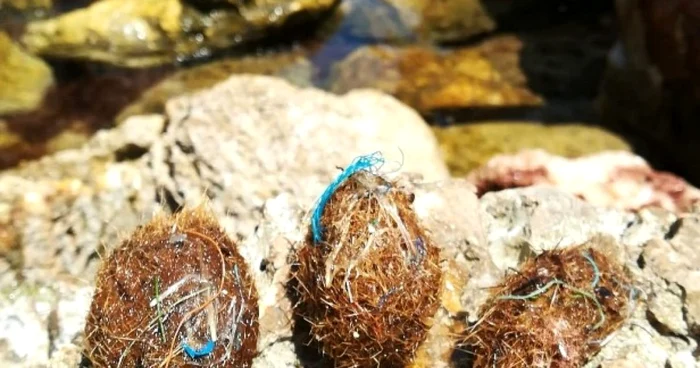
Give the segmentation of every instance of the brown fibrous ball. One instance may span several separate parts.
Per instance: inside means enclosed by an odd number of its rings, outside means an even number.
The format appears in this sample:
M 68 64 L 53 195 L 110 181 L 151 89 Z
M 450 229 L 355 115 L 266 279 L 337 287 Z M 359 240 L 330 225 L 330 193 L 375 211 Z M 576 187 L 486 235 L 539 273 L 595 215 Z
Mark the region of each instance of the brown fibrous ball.
M 302 248 L 297 252 L 293 280 L 297 303 L 295 310 L 298 318 L 310 324 L 310 336 L 325 356 L 330 358 L 336 367 L 403 367 L 412 360 L 419 345 L 423 342 L 439 304 L 439 292 L 442 280 L 439 251 L 422 228 L 411 206 L 414 196 L 381 177 L 361 170 L 351 176 L 337 188 L 324 208 L 321 218 L 323 241 L 315 243 L 311 233 Z
M 538 367 L 567 368 L 581 367 L 593 354 L 597 353 L 607 338 L 622 325 L 629 314 L 630 301 L 635 290 L 623 267 L 605 253 L 587 243 L 576 247 L 547 251 L 527 261 L 517 273 L 507 276 L 504 282 L 495 288 L 491 297 L 480 311 L 480 318 L 470 331 L 462 345 L 471 357 L 470 367 L 476 368 L 487 367 Z
M 244 260 L 238 252 L 234 243 L 221 229 L 213 216 L 203 206 L 190 210 L 185 210 L 174 216 L 162 216 L 139 228 L 104 261 L 98 273 L 95 292 L 85 326 L 85 354 L 95 367 L 250 367 L 257 350 L 258 328 L 258 296 Z

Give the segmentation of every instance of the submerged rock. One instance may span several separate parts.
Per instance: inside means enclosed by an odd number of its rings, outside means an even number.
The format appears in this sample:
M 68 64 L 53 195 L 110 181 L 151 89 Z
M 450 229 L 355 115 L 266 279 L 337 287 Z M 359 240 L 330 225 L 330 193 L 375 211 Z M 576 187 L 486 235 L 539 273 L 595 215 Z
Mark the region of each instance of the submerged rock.
M 267 55 L 242 57 L 221 60 L 182 70 L 175 73 L 142 93 L 138 99 L 124 108 L 116 118 L 117 125 L 129 116 L 156 113 L 163 113 L 166 101 L 176 96 L 188 94 L 210 87 L 228 78 L 234 74 L 255 74 L 276 76 L 285 79 L 298 86 L 310 86 L 313 73 L 313 67 L 308 59 L 298 52 L 278 53 Z
M 386 46 L 371 46 L 360 48 L 335 66 L 329 89 L 336 93 L 342 93 L 359 88 L 374 88 L 391 94 L 423 113 L 438 109 L 448 109 L 474 107 L 495 107 L 530 106 L 542 104 L 542 99 L 527 88 L 525 77 L 519 69 L 517 54 L 517 43 L 511 44 L 507 47 L 491 48 L 489 42 L 476 47 L 442 52 L 438 50 L 416 46 L 397 48 Z M 496 64 L 499 55 L 505 57 Z
M 612 7 L 609 0 L 592 0 L 587 2 L 564 0 L 522 0 L 514 1 L 492 0 L 344 0 L 341 7 L 344 15 L 342 30 L 348 35 L 362 40 L 400 43 L 417 41 L 439 43 L 463 42 L 499 30 L 518 31 L 538 29 L 550 29 L 560 24 L 575 23 L 591 23 L 610 11 Z
M 114 126 L 114 118 L 120 110 L 136 99 L 145 90 L 163 77 L 168 71 L 162 69 L 112 70 L 102 73 L 88 70 L 87 75 L 66 83 L 60 83 L 48 90 L 42 101 L 34 110 L 8 115 L 3 119 L 5 124 L 0 124 L 0 135 L 8 132 L 16 138 L 12 144 L 0 144 L 0 171 L 15 166 L 22 162 L 35 159 L 67 148 L 78 148 L 89 137 L 99 130 Z
M 433 130 L 437 137 L 449 168 L 452 174 L 458 176 L 465 175 L 484 164 L 494 156 L 501 154 L 514 154 L 521 150 L 538 148 L 543 149 L 555 155 L 560 155 L 566 157 L 575 157 L 606 150 L 630 150 L 630 146 L 621 138 L 600 128 L 581 125 L 562 125 L 548 126 L 534 123 L 518 122 L 489 122 L 483 123 L 458 125 L 446 127 L 434 127 Z
M 352 0 L 344 2 L 343 6 L 345 14 L 343 25 L 352 36 L 364 39 L 378 41 L 407 41 L 424 40 L 440 42 L 465 40 L 494 30 L 496 25 L 494 21 L 479 0 L 449 0 L 445 1 L 425 0 Z
M 53 4 L 53 0 L 3 0 L 0 4 L 0 17 L 4 13 L 9 11 L 26 13 L 25 12 L 45 11 L 51 8 Z
M 95 60 L 128 67 L 143 67 L 208 56 L 218 50 L 262 39 L 272 33 L 318 18 L 335 5 L 338 0 L 288 0 L 236 2 L 235 6 L 222 6 L 210 9 L 199 9 L 182 0 L 168 0 L 149 2 L 134 0 L 104 0 L 95 3 L 86 8 L 76 10 L 52 19 L 29 23 L 23 41 L 29 49 L 36 53 L 49 56 Z
M 52 72 L 48 65 L 38 58 L 27 53 L 14 43 L 4 32 L 0 32 L 0 115 L 31 110 L 40 104 L 47 90 L 54 82 Z

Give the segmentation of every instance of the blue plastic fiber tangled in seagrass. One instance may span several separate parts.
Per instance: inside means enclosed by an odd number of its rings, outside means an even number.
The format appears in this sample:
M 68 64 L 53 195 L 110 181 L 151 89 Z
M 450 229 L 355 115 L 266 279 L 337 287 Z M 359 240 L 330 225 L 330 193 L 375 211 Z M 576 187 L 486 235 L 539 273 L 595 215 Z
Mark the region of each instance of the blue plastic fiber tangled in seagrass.
M 213 352 L 215 346 L 215 342 L 211 340 L 208 340 L 207 343 L 198 349 L 194 348 L 187 343 L 183 343 L 182 346 L 185 353 L 191 358 L 197 358 L 208 355 Z
M 345 168 L 341 174 L 328 186 L 319 199 L 313 212 L 311 221 L 314 243 L 319 243 L 322 239 L 321 217 L 325 206 L 332 195 L 339 186 L 349 177 L 353 174 L 361 170 L 365 170 L 384 163 L 384 159 L 381 154 L 381 152 L 375 152 L 371 154 L 360 156 L 354 159 L 349 166 Z

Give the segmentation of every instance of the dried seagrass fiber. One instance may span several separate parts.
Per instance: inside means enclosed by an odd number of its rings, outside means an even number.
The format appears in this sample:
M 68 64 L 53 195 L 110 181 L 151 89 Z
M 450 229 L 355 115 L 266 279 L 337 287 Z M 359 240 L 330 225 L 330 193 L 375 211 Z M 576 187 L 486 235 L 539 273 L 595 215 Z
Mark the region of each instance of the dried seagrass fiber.
M 95 367 L 249 367 L 255 355 L 258 336 L 258 297 L 244 260 L 239 254 L 233 241 L 229 239 L 209 212 L 201 206 L 170 217 L 162 216 L 139 228 L 104 261 L 98 274 L 95 292 L 85 328 L 85 354 Z
M 418 347 L 424 340 L 439 305 L 439 292 L 442 280 L 439 251 L 421 226 L 412 208 L 413 195 L 377 174 L 377 166 L 383 162 L 378 155 L 360 157 L 345 169 L 321 197 L 312 217 L 311 230 L 304 245 L 297 251 L 292 281 L 296 302 L 295 309 L 298 319 L 309 325 L 309 342 L 317 346 L 335 367 L 404 367 L 412 360 Z
M 525 263 L 520 270 L 506 277 L 503 283 L 494 289 L 492 296 L 482 309 L 479 321 L 472 327 L 462 346 L 468 352 L 471 362 L 466 366 L 475 368 L 498 367 L 514 368 L 537 367 L 568 368 L 582 367 L 613 335 L 631 313 L 632 301 L 637 290 L 621 265 L 617 264 L 615 259 L 596 247 L 594 241 L 574 247 L 546 251 Z

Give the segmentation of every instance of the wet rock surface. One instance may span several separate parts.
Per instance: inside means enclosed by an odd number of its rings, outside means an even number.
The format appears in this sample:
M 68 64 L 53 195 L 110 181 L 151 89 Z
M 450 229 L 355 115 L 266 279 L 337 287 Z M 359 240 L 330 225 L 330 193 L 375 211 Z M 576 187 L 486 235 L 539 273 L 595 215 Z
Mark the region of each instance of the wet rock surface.
M 542 99 L 527 88 L 524 76 L 518 68 L 517 53 L 512 53 L 507 49 L 496 50 L 496 53 L 503 51 L 511 58 L 504 59 L 497 67 L 491 60 L 484 49 L 491 44 L 486 46 L 441 52 L 434 49 L 411 46 L 403 48 L 397 48 L 389 46 L 370 46 L 358 49 L 341 62 L 336 65 L 330 84 L 330 90 L 336 93 L 342 93 L 359 88 L 373 88 L 394 95 L 403 102 L 424 113 L 439 109 L 475 107 L 503 107 L 542 104 Z
M 103 71 L 95 65 L 58 65 L 60 83 L 47 89 L 44 97 L 33 110 L 0 116 L 0 169 L 12 167 L 25 160 L 30 160 L 65 149 L 77 148 L 98 130 L 120 124 L 130 116 L 163 112 L 166 99 L 185 94 L 190 94 L 219 82 L 235 74 L 275 75 L 300 86 L 311 85 L 315 69 L 300 50 L 292 50 L 235 58 L 229 58 L 178 70 L 169 66 L 141 69 L 109 68 Z M 79 78 L 70 79 L 73 69 L 78 69 Z
M 300 89 L 268 77 L 236 77 L 193 96 L 175 99 L 167 104 L 167 121 L 160 115 L 130 118 L 119 128 L 98 134 L 81 149 L 65 151 L 0 175 L 0 222 L 13 232 L 0 235 L 2 303 L 0 319 L 5 326 L 19 326 L 40 336 L 17 344 L 17 334 L 4 334 L 0 358 L 4 366 L 16 367 L 29 355 L 37 365 L 47 364 L 50 350 L 52 367 L 75 367 L 80 355 L 81 335 L 95 270 L 103 256 L 137 226 L 172 203 L 191 204 L 207 197 L 218 219 L 230 235 L 242 238 L 239 250 L 248 263 L 258 288 L 261 330 L 255 367 L 294 367 L 299 363 L 290 323 L 291 304 L 285 296 L 284 284 L 289 274 L 289 255 L 306 237 L 309 210 L 315 198 L 336 173 L 334 165 L 345 165 L 355 156 L 379 149 L 390 155 L 397 142 L 405 143 L 403 172 L 422 172 L 424 176 L 399 175 L 400 184 L 415 193 L 414 210 L 441 250 L 445 272 L 458 275 L 442 295 L 442 306 L 432 332 L 436 336 L 453 336 L 478 319 L 477 313 L 488 293 L 510 267 L 518 267 L 526 258 L 543 250 L 577 245 L 593 238 L 605 243 L 628 269 L 640 291 L 633 314 L 586 367 L 643 365 L 652 368 L 693 366 L 693 352 L 697 347 L 697 298 L 693 297 L 697 267 L 692 251 L 700 224 L 695 213 L 678 213 L 651 207 L 632 212 L 588 203 L 553 186 L 511 189 L 476 196 L 476 187 L 462 179 L 447 179 L 438 157 L 424 158 L 426 152 L 437 152 L 437 144 L 407 144 L 400 134 L 409 129 L 406 121 L 415 120 L 412 136 L 430 133 L 417 116 L 391 98 L 374 92 L 355 92 L 340 98 L 311 89 Z M 451 367 L 449 338 L 426 343 L 418 367 Z M 243 150 L 245 141 L 233 138 L 240 135 L 250 139 L 267 139 Z M 307 114 L 306 105 L 316 101 L 317 118 Z M 255 133 L 257 128 L 268 132 L 264 137 Z M 306 137 L 296 142 L 289 137 Z M 387 164 L 386 172 L 396 168 Z
M 162 69 L 140 70 L 132 73 L 117 69 L 102 73 L 93 66 L 77 67 L 81 76 L 68 81 L 63 74 L 71 74 L 59 68 L 58 83 L 48 89 L 39 104 L 32 110 L 5 115 L 0 118 L 5 123 L 0 123 L 0 131 L 14 138 L 0 145 L 0 170 L 18 165 L 22 161 L 35 159 L 62 149 L 77 148 L 98 130 L 114 126 L 113 120 L 123 108 L 133 101 L 146 89 L 169 73 L 167 68 Z M 76 67 L 67 65 L 66 69 L 71 69 Z
M 40 59 L 27 53 L 18 45 L 14 43 L 6 33 L 0 31 L 0 115 L 31 110 L 40 104 L 46 91 L 54 82 L 51 70 L 47 64 Z
M 4 12 L 28 12 L 45 10 L 51 8 L 52 4 L 52 0 L 5 0 L 0 5 L 0 15 Z
M 577 25 L 563 25 L 517 33 L 498 34 L 475 43 L 445 48 L 421 45 L 400 46 L 378 45 L 361 47 L 334 65 L 327 84 L 332 92 L 342 93 L 355 88 L 375 88 L 393 95 L 431 118 L 432 123 L 440 124 L 440 119 L 433 115 L 444 115 L 450 117 L 452 123 L 469 121 L 514 119 L 552 121 L 574 121 L 578 118 L 590 121 L 594 116 L 592 100 L 598 92 L 598 82 L 604 73 L 606 53 L 613 41 L 608 30 Z
M 144 67 L 206 57 L 219 50 L 263 39 L 268 35 L 318 18 L 336 5 L 336 0 L 289 0 L 224 3 L 206 2 L 207 6 L 198 8 L 183 0 L 169 0 L 153 2 L 144 2 L 136 0 L 108 0 L 97 2 L 86 8 L 78 9 L 51 19 L 31 22 L 22 38 L 23 42 L 32 52 L 42 55 L 64 58 L 93 60 L 128 67 Z
M 343 26 L 347 28 L 347 33 L 354 37 L 373 41 L 406 42 L 418 40 L 440 42 L 465 40 L 475 36 L 490 32 L 496 28 L 496 24 L 479 0 L 450 0 L 446 1 L 418 0 L 403 1 L 399 0 L 352 0 L 344 2 L 343 7 L 345 20 Z
M 139 98 L 122 109 L 116 117 L 117 125 L 130 116 L 164 112 L 166 101 L 173 97 L 186 94 L 191 94 L 214 85 L 228 78 L 233 74 L 250 74 L 275 76 L 285 79 L 298 86 L 310 86 L 314 70 L 310 62 L 299 52 L 294 51 L 267 55 L 225 59 L 178 71 L 143 92 Z

